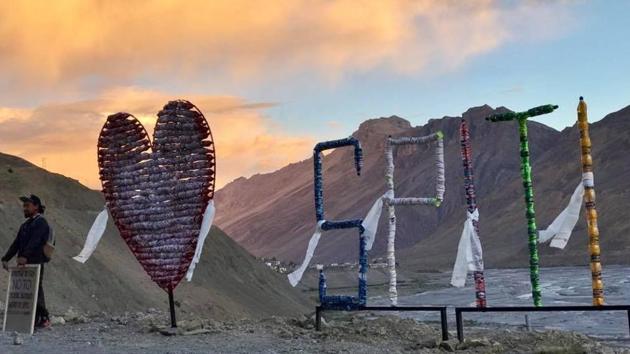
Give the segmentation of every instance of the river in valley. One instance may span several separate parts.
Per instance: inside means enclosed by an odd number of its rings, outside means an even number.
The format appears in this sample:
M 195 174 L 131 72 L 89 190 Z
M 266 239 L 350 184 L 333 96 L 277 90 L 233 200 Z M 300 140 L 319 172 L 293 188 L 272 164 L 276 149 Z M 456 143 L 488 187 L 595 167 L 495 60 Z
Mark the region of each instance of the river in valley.
M 532 330 L 554 329 L 574 331 L 625 346 L 630 346 L 628 315 L 624 310 L 616 312 L 545 312 L 528 314 Z M 589 267 L 556 267 L 540 269 L 540 280 L 543 298 L 543 305 L 552 306 L 583 305 L 591 305 L 591 276 Z M 487 298 L 488 306 L 532 306 L 532 300 L 528 269 L 491 269 L 485 271 Z M 445 305 L 450 306 L 474 306 L 474 293 L 473 282 L 470 275 L 465 288 L 456 288 L 448 286 L 451 273 L 433 274 L 429 280 L 429 288 L 434 289 L 413 295 L 399 297 L 399 306 Z M 630 304 L 630 266 L 605 266 L 603 273 L 606 305 L 621 305 Z M 525 326 L 525 313 L 464 313 L 465 320 L 472 320 L 480 324 Z M 410 316 L 420 320 L 435 320 L 438 315 L 434 313 L 400 313 L 404 316 Z M 388 299 L 382 297 L 371 299 L 370 305 L 388 305 Z M 454 311 L 450 309 L 449 321 L 454 321 Z M 454 329 L 455 324 L 449 322 L 450 329 Z

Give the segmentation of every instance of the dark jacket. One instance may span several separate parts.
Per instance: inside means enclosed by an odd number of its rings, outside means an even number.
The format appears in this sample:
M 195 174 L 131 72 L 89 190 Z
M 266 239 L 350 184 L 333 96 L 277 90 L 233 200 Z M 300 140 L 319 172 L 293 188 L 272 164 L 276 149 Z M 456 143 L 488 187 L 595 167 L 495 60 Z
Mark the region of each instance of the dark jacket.
M 49 260 L 44 254 L 44 245 L 48 242 L 52 235 L 52 230 L 49 226 L 45 218 L 40 214 L 25 221 L 21 226 L 15 239 L 2 259 L 3 262 L 8 261 L 15 256 L 27 258 L 27 264 L 39 264 L 48 262 Z

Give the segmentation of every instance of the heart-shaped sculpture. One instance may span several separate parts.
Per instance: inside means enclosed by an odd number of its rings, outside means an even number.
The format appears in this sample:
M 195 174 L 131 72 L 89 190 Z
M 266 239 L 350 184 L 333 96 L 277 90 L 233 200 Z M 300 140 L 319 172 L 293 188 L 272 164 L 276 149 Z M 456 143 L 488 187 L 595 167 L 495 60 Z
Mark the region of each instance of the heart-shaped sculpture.
M 129 113 L 117 113 L 109 116 L 100 134 L 98 142 L 98 159 L 100 176 L 107 206 L 122 237 L 152 280 L 165 290 L 172 291 L 186 274 L 195 254 L 204 211 L 213 197 L 215 184 L 215 151 L 211 131 L 203 114 L 191 102 L 180 100 L 168 102 L 158 114 L 152 143 L 143 125 Z

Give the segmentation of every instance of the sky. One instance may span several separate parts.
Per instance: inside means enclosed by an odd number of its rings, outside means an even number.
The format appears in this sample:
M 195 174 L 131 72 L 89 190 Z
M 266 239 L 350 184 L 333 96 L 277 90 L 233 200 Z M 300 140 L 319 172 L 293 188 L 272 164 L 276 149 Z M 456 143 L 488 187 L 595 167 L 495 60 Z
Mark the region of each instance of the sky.
M 367 118 L 398 115 L 419 126 L 432 118 L 460 115 L 469 108 L 486 104 L 521 110 L 548 103 L 561 106 L 555 113 L 535 119 L 558 129 L 574 124 L 577 99 L 582 94 L 588 102 L 591 122 L 630 104 L 630 28 L 627 24 L 630 0 L 583 1 L 393 1 L 379 0 L 175 1 L 63 0 L 52 2 L 20 0 L 0 2 L 0 152 L 21 156 L 39 166 L 76 179 L 91 188 L 100 189 L 95 144 L 107 115 L 124 110 L 137 116 L 151 135 L 157 112 L 171 99 L 189 99 L 201 109 L 212 128 L 217 150 L 217 183 L 219 187 L 238 177 L 273 171 L 291 162 L 306 159 L 317 141 L 348 136 Z

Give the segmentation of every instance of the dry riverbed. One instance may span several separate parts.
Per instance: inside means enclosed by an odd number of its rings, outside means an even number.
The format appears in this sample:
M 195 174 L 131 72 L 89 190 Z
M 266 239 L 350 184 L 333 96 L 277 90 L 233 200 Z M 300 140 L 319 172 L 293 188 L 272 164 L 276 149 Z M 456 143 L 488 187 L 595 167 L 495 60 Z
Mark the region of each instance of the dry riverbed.
M 313 319 L 305 316 L 297 319 L 274 317 L 262 320 L 244 320 L 218 322 L 205 319 L 183 320 L 175 332 L 163 326 L 169 322 L 166 314 L 156 311 L 112 317 L 106 315 L 88 316 L 70 311 L 63 316 L 55 317 L 52 328 L 39 331 L 32 337 L 5 333 L 0 336 L 0 353 L 137 353 L 292 353 L 296 352 L 311 353 L 442 353 L 446 352 L 469 353 L 627 353 L 624 349 L 608 347 L 583 335 L 566 332 L 528 332 L 518 329 L 484 329 L 477 327 L 467 327 L 467 341 L 461 344 L 454 340 L 441 342 L 438 323 L 419 323 L 413 320 L 367 313 L 356 313 L 352 315 L 338 314 L 326 316 L 323 330 L 319 333 L 313 329 Z

